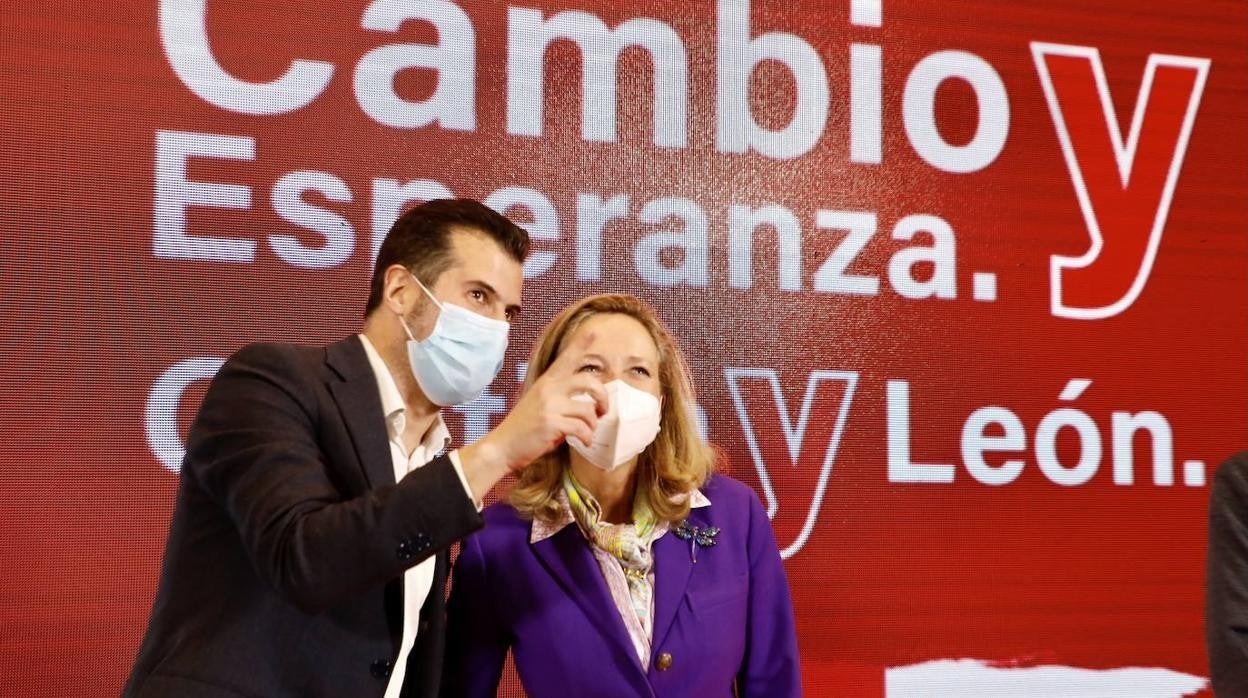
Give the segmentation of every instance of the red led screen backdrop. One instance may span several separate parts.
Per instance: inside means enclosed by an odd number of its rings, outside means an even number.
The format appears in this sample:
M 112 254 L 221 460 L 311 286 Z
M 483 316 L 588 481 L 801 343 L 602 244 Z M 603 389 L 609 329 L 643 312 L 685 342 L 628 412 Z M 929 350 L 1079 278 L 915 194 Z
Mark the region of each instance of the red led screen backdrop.
M 1182 696 L 1205 690 L 1202 607 L 1207 495 L 1216 464 L 1248 442 L 1248 12 L 1244 3 L 705 0 L 685 2 L 467 2 L 391 0 L 333 3 L 154 0 L 144 3 L 8 3 L 4 10 L 3 261 L 0 662 L 7 694 L 97 696 L 118 693 L 150 612 L 186 429 L 208 380 L 228 354 L 252 340 L 327 343 L 358 330 L 375 250 L 398 212 L 418 201 L 452 195 L 479 198 L 529 228 L 535 249 L 526 263 L 525 307 L 499 380 L 476 402 L 447 411 L 458 443 L 485 434 L 514 397 L 535 335 L 560 307 L 586 294 L 625 290 L 654 303 L 691 360 L 704 431 L 727 455 L 722 469 L 754 487 L 771 515 L 794 595 L 806 692 L 813 696 L 1014 695 Z

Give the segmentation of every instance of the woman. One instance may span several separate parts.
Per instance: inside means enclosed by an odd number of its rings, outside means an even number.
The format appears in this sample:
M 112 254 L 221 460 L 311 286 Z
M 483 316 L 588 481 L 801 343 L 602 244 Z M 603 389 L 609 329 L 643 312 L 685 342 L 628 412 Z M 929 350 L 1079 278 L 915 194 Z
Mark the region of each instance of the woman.
M 669 334 L 648 305 L 628 295 L 601 295 L 584 299 L 562 312 L 543 333 L 529 362 L 526 390 L 564 350 L 581 352 L 574 365 L 602 381 L 609 397 L 609 411 L 599 418 L 592 445 L 573 438 L 526 468 L 510 494 L 510 503 L 487 508 L 485 529 L 465 540 L 455 568 L 449 601 L 444 696 L 494 696 L 509 648 L 528 698 L 672 696 L 763 696 L 777 698 L 801 695 L 793 612 L 785 575 L 769 521 L 756 495 L 741 483 L 714 472 L 715 452 L 699 437 L 694 418 L 694 395 L 683 359 Z

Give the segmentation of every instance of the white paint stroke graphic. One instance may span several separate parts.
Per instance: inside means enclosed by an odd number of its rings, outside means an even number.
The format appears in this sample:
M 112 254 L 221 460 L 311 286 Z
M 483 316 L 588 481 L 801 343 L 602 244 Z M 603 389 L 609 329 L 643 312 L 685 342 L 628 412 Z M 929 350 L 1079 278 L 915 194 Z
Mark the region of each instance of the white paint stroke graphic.
M 1103 670 L 1051 665 L 1028 667 L 1004 667 L 976 659 L 940 659 L 907 666 L 886 669 L 886 698 L 963 698 L 970 696 L 989 698 L 1037 697 L 1052 698 L 1182 698 L 1207 687 L 1208 679 L 1163 668 L 1149 667 L 1127 667 Z

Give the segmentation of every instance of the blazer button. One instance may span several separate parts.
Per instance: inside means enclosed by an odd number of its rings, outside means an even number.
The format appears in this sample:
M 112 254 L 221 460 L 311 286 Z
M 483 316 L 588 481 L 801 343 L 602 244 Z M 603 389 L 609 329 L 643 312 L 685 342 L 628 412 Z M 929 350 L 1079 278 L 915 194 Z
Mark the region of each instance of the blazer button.
M 429 536 L 424 533 L 418 533 L 414 538 L 414 547 L 417 553 L 423 553 L 428 551 L 432 546 L 432 542 Z
M 404 561 L 411 559 L 414 555 L 410 541 L 404 541 L 399 543 L 396 549 L 396 555 L 399 560 Z
M 370 672 L 372 676 L 378 679 L 386 679 L 390 677 L 392 664 L 389 660 L 376 660 L 370 664 Z
M 660 671 L 667 671 L 672 666 L 673 658 L 671 654 L 667 652 L 663 652 L 656 658 L 656 668 Z

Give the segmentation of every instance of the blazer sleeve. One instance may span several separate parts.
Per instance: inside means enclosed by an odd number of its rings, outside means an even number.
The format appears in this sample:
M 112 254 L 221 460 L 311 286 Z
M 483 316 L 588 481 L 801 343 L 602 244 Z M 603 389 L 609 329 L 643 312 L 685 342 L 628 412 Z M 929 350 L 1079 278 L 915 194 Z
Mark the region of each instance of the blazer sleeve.
M 745 656 L 736 682 L 738 698 L 793 698 L 801 695 L 801 682 L 794 614 L 787 580 L 770 521 L 757 497 L 751 493 L 749 497 L 749 522 L 748 553 L 750 572 L 747 630 Z
M 511 641 L 497 614 L 497 600 L 491 590 L 487 562 L 477 536 L 469 536 L 463 543 L 461 551 L 455 563 L 447 612 L 447 634 L 444 670 L 442 680 L 442 695 L 448 698 L 495 697 Z
M 259 576 L 284 597 L 306 612 L 319 613 L 362 591 L 381 586 L 481 526 L 481 519 L 445 455 L 412 472 L 397 484 L 378 487 L 352 498 L 343 495 L 343 464 L 330 463 L 320 443 L 314 381 L 298 373 L 302 365 L 292 351 L 269 345 L 253 345 L 238 352 L 222 367 L 206 394 L 189 439 L 182 477 L 191 478 L 229 516 Z
M 1248 451 L 1233 457 L 1218 467 L 1210 495 L 1206 596 L 1206 639 L 1209 657 L 1212 687 L 1218 696 L 1248 695 Z

